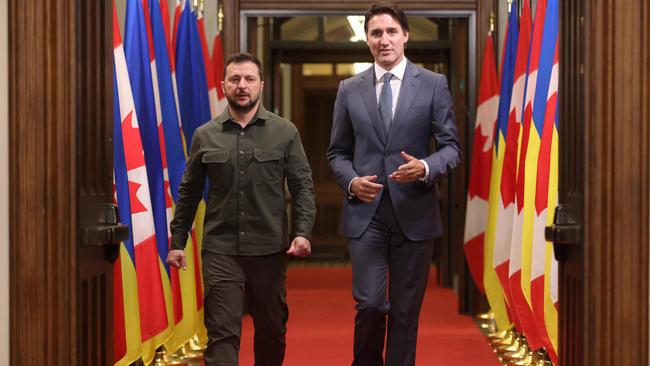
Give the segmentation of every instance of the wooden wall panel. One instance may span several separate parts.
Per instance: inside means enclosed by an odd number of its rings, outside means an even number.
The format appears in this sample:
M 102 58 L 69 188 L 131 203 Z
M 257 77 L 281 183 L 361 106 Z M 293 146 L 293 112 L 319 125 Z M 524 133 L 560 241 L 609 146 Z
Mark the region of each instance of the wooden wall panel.
M 559 91 L 561 100 L 560 107 L 560 133 L 559 202 L 570 209 L 579 223 L 584 223 L 583 207 L 585 188 L 585 168 L 584 150 L 586 138 L 585 130 L 584 107 L 585 81 L 584 76 L 585 52 L 584 5 L 582 1 L 564 1 L 560 7 L 560 80 Z M 559 296 L 560 300 L 559 317 L 559 339 L 560 359 L 562 365 L 584 365 L 583 344 L 589 338 L 583 333 L 587 315 L 584 311 L 585 278 L 584 253 L 584 245 L 574 244 L 556 248 L 556 254 L 562 261 L 559 270 Z
M 74 243 L 76 239 L 73 229 L 75 215 L 74 148 L 74 114 L 72 102 L 74 97 L 74 45 L 71 41 L 74 22 L 72 7 L 53 0 L 9 1 L 9 70 L 10 100 L 9 122 L 10 144 L 10 213 L 12 229 L 10 235 L 10 258 L 11 365 L 76 365 L 75 332 L 75 292 L 76 256 Z
M 481 1 L 477 1 L 476 7 L 477 13 L 477 27 L 476 31 L 477 41 L 477 51 L 476 56 L 477 64 L 476 71 L 477 69 L 476 82 L 477 86 L 480 79 L 480 73 L 482 62 L 482 58 L 484 53 L 485 41 L 489 31 L 490 13 L 494 13 L 495 17 L 494 22 L 495 31 L 493 35 L 495 44 L 498 44 L 497 36 L 496 34 L 497 26 L 496 22 L 497 6 L 496 0 L 483 0 Z M 478 86 L 476 89 L 477 101 L 478 99 Z M 496 51 L 494 55 L 499 55 Z
M 112 116 L 113 79 L 112 66 L 112 3 L 104 0 L 74 0 L 76 25 L 74 41 L 76 45 L 75 70 L 77 74 L 75 100 L 76 161 L 78 174 L 76 198 L 78 213 L 76 223 L 79 231 L 97 226 L 102 206 L 113 201 L 113 191 L 112 174 L 113 158 L 111 138 L 113 129 Z M 116 248 L 106 249 L 92 245 L 80 245 L 77 251 L 78 308 L 77 313 L 78 359 L 79 365 L 94 365 L 111 364 L 113 345 L 113 290 L 112 263 L 103 260 L 104 255 L 115 255 Z
M 231 54 L 240 51 L 240 45 L 239 41 L 240 35 L 240 21 L 239 17 L 240 7 L 240 0 L 223 0 L 223 10 L 224 16 L 223 20 L 222 37 L 224 55 L 226 58 Z
M 586 315 L 583 333 L 585 337 L 585 365 L 648 365 L 648 232 L 649 212 L 648 147 L 650 143 L 648 107 L 650 59 L 648 53 L 650 33 L 649 1 L 606 0 L 585 8 L 585 115 L 585 231 L 584 251 L 585 281 L 584 311 Z
M 111 2 L 100 0 L 28 0 L 9 3 L 9 66 L 10 108 L 9 112 L 10 200 L 10 297 L 11 365 L 112 365 L 112 264 L 104 259 L 109 250 L 88 238 L 83 247 L 77 234 L 81 228 L 96 227 L 103 217 L 98 205 L 112 202 L 112 49 Z

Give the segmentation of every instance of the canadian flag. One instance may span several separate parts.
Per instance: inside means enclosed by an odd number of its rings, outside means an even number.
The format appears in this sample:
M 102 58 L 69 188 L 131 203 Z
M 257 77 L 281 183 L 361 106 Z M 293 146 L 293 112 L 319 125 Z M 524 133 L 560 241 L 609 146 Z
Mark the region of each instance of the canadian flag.
M 169 325 L 159 260 L 154 219 L 147 168 L 145 164 L 144 149 L 141 138 L 140 122 L 136 111 L 123 43 L 119 33 L 116 16 L 114 13 L 114 52 L 115 94 L 117 99 L 115 108 L 116 116 L 119 112 L 119 128 L 115 128 L 115 154 L 123 158 L 115 161 L 115 176 L 118 205 L 122 207 L 120 213 L 124 208 L 129 207 L 130 228 L 133 250 L 131 259 L 135 264 L 137 289 L 139 304 L 140 335 L 142 344 L 142 357 L 145 362 L 152 362 L 156 348 L 168 334 Z M 134 16 L 138 3 L 130 0 L 127 4 L 127 15 Z
M 536 144 L 529 144 L 532 120 L 533 103 L 535 94 L 543 28 L 546 10 L 547 0 L 540 0 L 537 4 L 535 19 L 530 44 L 530 51 L 527 50 L 527 64 L 525 97 L 523 103 L 524 109 L 521 115 L 517 114 L 520 121 L 522 131 L 519 146 L 516 187 L 516 207 L 512 230 L 512 240 L 510 256 L 509 279 L 514 307 L 520 321 L 520 330 L 526 336 L 531 349 L 537 349 L 543 346 L 541 335 L 536 324 L 530 301 L 530 276 L 532 245 L 530 238 L 530 225 L 524 225 L 524 205 L 527 204 L 526 209 L 532 213 L 532 203 L 531 198 L 526 202 L 526 195 L 530 196 L 533 191 L 536 177 L 530 169 L 530 162 L 535 160 L 537 152 Z M 528 159 L 529 165 L 528 171 L 526 163 Z M 528 193 L 524 190 L 528 184 Z
M 211 117 L 216 118 L 220 112 L 218 109 L 218 98 L 217 85 L 212 64 L 209 55 L 203 15 L 202 11 L 199 11 L 197 23 L 198 27 L 198 31 L 201 43 L 201 47 L 205 66 L 205 74 L 209 97 Z
M 216 87 L 217 97 L 217 114 L 221 114 L 225 109 L 227 105 L 227 101 L 221 83 L 224 79 L 224 56 L 221 36 L 219 32 L 215 36 L 213 42 L 211 63 Z
M 499 92 L 499 85 L 496 72 L 493 36 L 488 35 L 485 46 L 479 90 L 479 96 L 471 158 L 464 238 L 464 250 L 470 271 L 478 288 L 484 293 L 483 274 L 485 232 L 487 224 L 488 204 L 494 133 L 498 110 Z

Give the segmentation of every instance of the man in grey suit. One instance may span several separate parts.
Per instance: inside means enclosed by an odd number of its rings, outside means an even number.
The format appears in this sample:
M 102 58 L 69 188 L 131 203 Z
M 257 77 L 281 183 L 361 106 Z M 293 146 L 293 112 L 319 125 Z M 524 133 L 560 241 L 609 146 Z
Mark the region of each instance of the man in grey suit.
M 373 67 L 340 83 L 334 108 L 331 140 L 327 155 L 336 180 L 345 192 L 340 231 L 348 238 L 353 274 L 353 294 L 356 304 L 353 366 L 403 366 L 414 365 L 419 314 L 426 286 L 433 250 L 433 239 L 443 234 L 435 185 L 436 181 L 447 175 L 459 163 L 460 153 L 451 97 L 445 77 L 416 66 L 404 57 L 404 49 L 409 37 L 408 21 L 403 11 L 393 3 L 376 3 L 366 12 L 364 24 L 368 46 L 375 60 Z M 383 351 L 386 334 L 386 321 L 388 325 L 385 361 Z M 435 141 L 435 152 L 431 148 L 431 138 Z

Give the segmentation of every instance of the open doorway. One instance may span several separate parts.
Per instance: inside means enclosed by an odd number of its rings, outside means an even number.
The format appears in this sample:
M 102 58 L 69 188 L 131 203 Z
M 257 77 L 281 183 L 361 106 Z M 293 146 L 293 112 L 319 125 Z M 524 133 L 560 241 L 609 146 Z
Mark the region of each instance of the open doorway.
M 322 12 L 274 12 L 249 11 L 241 13 L 241 49 L 255 53 L 263 61 L 266 84 L 265 105 L 292 121 L 299 130 L 314 176 L 318 214 L 313 233 L 313 257 L 318 258 L 346 258 L 348 241 L 337 233 L 342 202 L 342 194 L 331 173 L 326 157 L 332 121 L 332 112 L 338 86 L 341 81 L 371 66 L 372 58 L 365 42 L 362 15 Z M 410 61 L 428 69 L 446 75 L 453 95 L 460 140 L 464 151 L 471 131 L 473 111 L 474 87 L 470 81 L 474 79 L 474 12 L 410 12 L 409 16 L 410 34 L 406 55 Z M 462 237 L 466 183 L 465 164 L 438 186 L 446 236 L 437 239 L 435 259 L 439 283 L 450 287 L 455 285 L 456 266 L 462 261 Z

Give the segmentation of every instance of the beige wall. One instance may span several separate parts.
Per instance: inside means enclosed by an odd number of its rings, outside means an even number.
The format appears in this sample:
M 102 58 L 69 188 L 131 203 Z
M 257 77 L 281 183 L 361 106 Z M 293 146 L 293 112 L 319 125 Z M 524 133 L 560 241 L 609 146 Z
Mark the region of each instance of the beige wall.
M 7 1 L 0 0 L 0 365 L 9 365 L 10 350 L 9 345 L 9 217 L 8 213 L 9 209 L 8 182 L 9 173 L 8 158 L 8 73 L 7 69 L 8 55 L 8 32 Z

